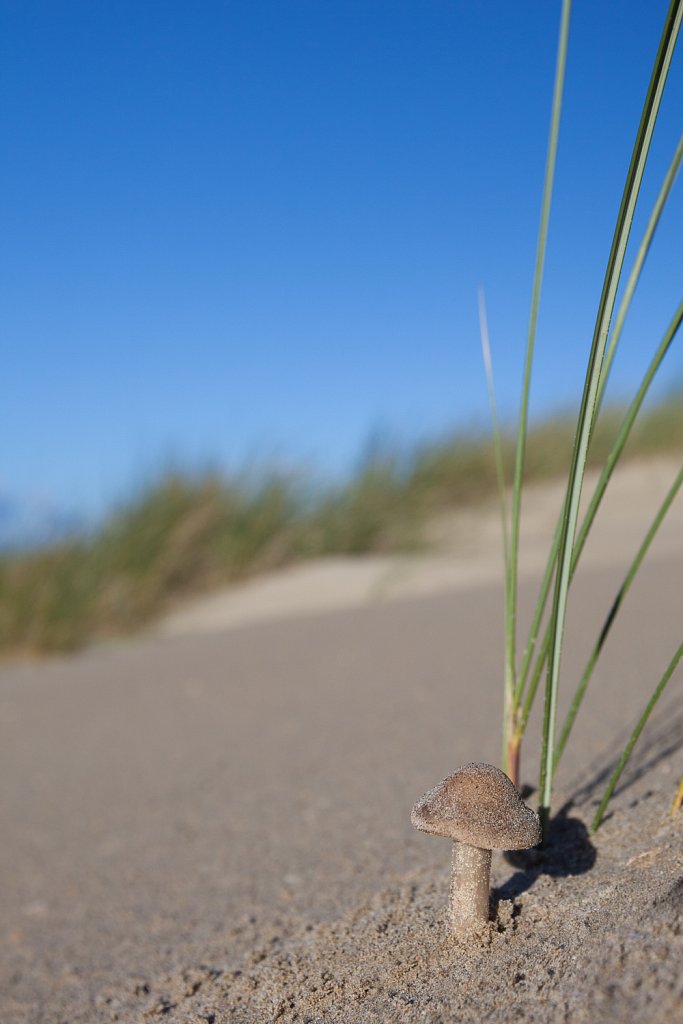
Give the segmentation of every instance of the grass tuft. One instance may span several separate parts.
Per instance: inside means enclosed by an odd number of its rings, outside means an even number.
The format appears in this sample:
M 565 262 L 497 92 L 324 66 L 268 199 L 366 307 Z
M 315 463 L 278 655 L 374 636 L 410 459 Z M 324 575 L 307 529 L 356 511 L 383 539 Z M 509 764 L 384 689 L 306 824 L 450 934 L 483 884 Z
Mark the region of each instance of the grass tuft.
M 75 650 L 88 642 L 134 632 L 192 596 L 303 560 L 328 555 L 350 555 L 415 550 L 425 545 L 430 521 L 439 514 L 492 499 L 497 492 L 497 472 L 485 434 L 458 434 L 409 448 L 375 451 L 346 484 L 327 490 L 300 475 L 265 473 L 261 480 L 225 479 L 215 476 L 167 475 L 113 512 L 94 532 L 39 549 L 0 554 L 0 652 L 18 654 Z M 559 417 L 538 424 L 529 431 L 525 474 L 528 480 L 557 476 L 565 470 L 571 449 L 573 428 L 569 418 Z M 683 447 L 683 394 L 649 410 L 629 440 L 628 455 L 679 450 Z M 596 434 L 590 461 L 599 462 L 610 449 L 622 417 L 621 409 L 605 410 Z M 514 467 L 514 437 L 501 434 L 502 469 L 509 483 Z
M 510 535 L 505 554 L 506 602 L 504 716 L 504 761 L 509 775 L 518 786 L 521 743 L 544 665 L 546 676 L 539 789 L 539 810 L 545 839 L 550 819 L 553 776 L 604 638 L 625 594 L 681 482 L 676 482 L 657 515 L 633 563 L 577 691 L 568 722 L 556 747 L 556 721 L 564 630 L 570 586 L 583 546 L 616 464 L 623 455 L 648 390 L 683 320 L 683 306 L 681 302 L 603 458 L 603 470 L 580 527 L 578 520 L 585 471 L 590 460 L 598 455 L 600 426 L 605 424 L 605 417 L 599 415 L 611 366 L 628 311 L 661 217 L 683 159 L 683 140 L 678 144 L 639 245 L 614 324 L 612 319 L 634 216 L 657 117 L 683 17 L 683 0 L 671 0 L 667 11 L 633 147 L 604 276 L 569 463 L 565 499 L 551 546 L 528 638 L 518 671 L 516 655 L 516 585 L 522 484 L 525 461 L 528 399 L 558 134 L 571 2 L 563 0 L 552 118 L 523 379 L 521 409 L 518 423 Z M 553 588 L 552 608 L 533 672 L 531 666 L 551 584 Z M 500 447 L 494 421 L 494 446 Z

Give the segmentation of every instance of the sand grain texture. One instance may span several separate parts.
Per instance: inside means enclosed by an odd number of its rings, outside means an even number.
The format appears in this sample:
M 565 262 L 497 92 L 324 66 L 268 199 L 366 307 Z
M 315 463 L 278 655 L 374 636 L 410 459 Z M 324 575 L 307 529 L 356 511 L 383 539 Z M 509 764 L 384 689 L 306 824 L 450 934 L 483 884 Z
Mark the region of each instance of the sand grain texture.
M 151 637 L 44 664 L 5 667 L 0 675 L 1 875 L 3 891 L 0 984 L 1 1024 L 104 1024 L 111 1021 L 210 1024 L 373 1022 L 628 1021 L 632 1024 L 683 1021 L 683 814 L 672 820 L 667 812 L 683 769 L 683 717 L 678 671 L 637 746 L 603 827 L 592 840 L 586 830 L 614 759 L 680 639 L 683 556 L 669 541 L 654 548 L 624 605 L 560 769 L 552 844 L 541 860 L 494 854 L 492 879 L 498 916 L 486 944 L 466 947 L 451 940 L 446 926 L 451 844 L 410 829 L 410 810 L 416 799 L 461 763 L 498 759 L 502 649 L 501 584 L 487 580 L 428 594 L 208 631 Z M 569 613 L 563 709 L 624 573 L 625 561 L 597 559 L 577 576 Z M 538 720 L 535 716 L 523 758 L 523 779 L 533 784 L 537 776 Z M 535 591 L 527 579 L 520 593 L 520 618 L 528 621 Z

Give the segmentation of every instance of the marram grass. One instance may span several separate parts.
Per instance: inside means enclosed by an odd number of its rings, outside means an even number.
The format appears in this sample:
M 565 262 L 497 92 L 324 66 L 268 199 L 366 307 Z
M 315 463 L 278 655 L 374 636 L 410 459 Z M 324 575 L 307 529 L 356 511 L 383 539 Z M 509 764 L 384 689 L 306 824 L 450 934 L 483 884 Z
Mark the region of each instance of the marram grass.
M 557 743 L 553 770 L 556 771 L 572 729 L 596 664 L 611 628 L 642 562 L 664 518 L 680 489 L 683 479 L 683 467 L 678 473 L 659 508 L 637 552 L 613 601 L 585 667 L 569 708 Z
M 137 631 L 178 604 L 213 589 L 284 566 L 325 555 L 351 555 L 424 549 L 428 542 L 430 521 L 444 513 L 493 499 L 497 488 L 488 435 L 457 433 L 413 446 L 388 445 L 372 452 L 345 483 L 328 488 L 301 472 L 252 471 L 248 479 L 176 471 L 166 474 L 134 494 L 94 528 L 29 549 L 0 552 L 0 654 L 25 655 L 74 650 L 94 641 Z M 677 394 L 641 414 L 627 446 L 626 457 L 683 451 L 683 395 Z M 526 479 L 541 480 L 561 475 L 573 440 L 571 422 L 561 415 L 532 425 L 527 440 Z M 600 465 L 610 450 L 624 410 L 607 407 L 596 430 L 590 454 L 592 465 Z M 514 437 L 501 427 L 501 447 L 505 474 L 511 478 L 514 465 Z
M 506 577 L 505 692 L 506 768 L 516 785 L 519 773 L 519 745 L 517 725 L 518 703 L 516 699 L 516 656 L 518 561 L 522 487 L 526 449 L 529 396 L 538 313 L 539 309 L 555 170 L 565 76 L 572 0 L 563 0 L 556 66 L 548 149 L 546 164 L 540 222 L 533 280 L 531 306 L 524 367 L 521 402 L 515 459 L 512 506 L 511 536 Z
M 569 581 L 573 578 L 588 535 L 614 470 L 623 453 L 635 424 L 648 390 L 680 326 L 683 315 L 683 300 L 653 357 L 640 385 L 623 418 L 612 446 L 604 462 L 601 473 L 582 522 L 578 530 L 572 552 Z M 539 682 L 549 654 L 551 638 L 552 619 L 546 629 L 528 687 L 525 693 L 529 663 L 527 656 L 533 653 L 541 619 L 546 607 L 553 572 L 556 566 L 562 517 L 558 521 L 532 622 L 531 630 L 518 680 L 519 701 L 524 693 L 524 702 L 518 718 L 518 737 L 521 739 L 531 711 Z M 667 503 L 665 511 L 670 507 Z
M 636 135 L 607 261 L 589 354 L 579 413 L 575 428 L 564 504 L 557 524 L 530 629 L 518 668 L 516 646 L 516 622 L 519 534 L 526 447 L 529 393 L 559 130 L 571 6 L 570 0 L 563 0 L 549 141 L 518 424 L 509 541 L 505 522 L 505 577 L 504 766 L 515 783 L 519 784 L 519 758 L 524 733 L 544 668 L 546 673 L 538 808 L 546 835 L 550 819 L 553 778 L 606 635 L 653 538 L 681 483 L 678 475 L 632 563 L 578 687 L 560 738 L 556 743 L 556 722 L 565 623 L 570 585 L 587 536 L 613 472 L 622 454 L 649 388 L 683 320 L 683 302 L 679 306 L 622 421 L 583 520 L 579 526 L 579 511 L 585 470 L 594 446 L 607 380 L 635 290 L 683 157 L 683 139 L 679 142 L 652 211 L 629 274 L 614 324 L 612 320 L 629 238 L 655 125 L 683 16 L 683 0 L 670 0 Z M 651 710 L 681 655 L 679 650 L 637 726 L 620 768 L 625 764 Z M 552 606 L 549 619 L 539 650 L 536 643 L 552 587 Z M 501 461 L 499 431 L 494 421 L 494 440 L 497 464 Z M 487 379 L 490 375 L 490 357 L 486 344 Z M 613 793 L 614 785 L 605 795 L 605 805 Z M 604 805 L 593 826 L 599 826 Z M 489 379 L 489 393 L 493 395 L 493 382 Z

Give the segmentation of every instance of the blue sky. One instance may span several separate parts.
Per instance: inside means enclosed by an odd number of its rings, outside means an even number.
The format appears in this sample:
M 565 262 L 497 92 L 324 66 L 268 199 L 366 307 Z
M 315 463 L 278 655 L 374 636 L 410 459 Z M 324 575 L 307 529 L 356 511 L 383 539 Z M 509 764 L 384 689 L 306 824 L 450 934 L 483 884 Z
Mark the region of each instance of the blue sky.
M 1 133 L 0 333 L 3 340 L 1 497 L 7 502 L 95 514 L 170 462 L 240 469 L 254 460 L 302 463 L 333 475 L 352 466 L 372 433 L 410 440 L 486 423 L 486 398 L 477 327 L 476 286 L 486 287 L 496 380 L 503 414 L 513 416 L 518 404 L 560 13 L 560 2 L 475 3 L 458 0 L 208 0 L 204 3 L 6 0 L 0 5 Z M 661 0 L 575 0 L 558 165 L 532 397 L 533 415 L 578 404 L 601 281 L 630 152 L 667 4 Z M 637 382 L 681 295 L 683 187 L 679 182 L 657 237 L 613 372 L 612 395 L 621 396 Z M 633 239 L 637 241 L 681 131 L 683 50 L 679 47 L 663 104 Z M 683 379 L 680 345 L 664 367 L 659 393 Z

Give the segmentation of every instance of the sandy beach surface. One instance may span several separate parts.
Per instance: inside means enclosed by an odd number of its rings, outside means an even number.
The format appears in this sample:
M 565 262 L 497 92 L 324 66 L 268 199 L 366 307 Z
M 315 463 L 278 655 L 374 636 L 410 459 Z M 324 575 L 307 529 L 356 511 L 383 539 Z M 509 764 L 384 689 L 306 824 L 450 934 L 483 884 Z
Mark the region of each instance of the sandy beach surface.
M 586 830 L 615 759 L 679 642 L 683 628 L 683 518 L 680 500 L 654 543 L 608 639 L 558 775 L 553 827 L 547 851 L 532 857 L 494 853 L 492 877 L 495 920 L 483 942 L 455 942 L 446 926 L 451 844 L 410 828 L 413 801 L 461 763 L 499 760 L 503 606 L 495 509 L 462 514 L 433 525 L 438 548 L 421 559 L 325 563 L 277 575 L 179 609 L 144 637 L 44 663 L 5 666 L 0 674 L 0 876 L 2 887 L 0 1018 L 1 1024 L 103 1024 L 107 1022 L 396 1022 L 683 1022 L 683 812 L 673 819 L 668 812 L 683 769 L 683 678 L 678 670 L 645 729 L 602 828 L 593 836 Z M 634 551 L 677 467 L 658 461 L 625 467 L 590 541 L 572 591 L 563 668 L 562 715 Z M 519 624 L 527 623 L 560 489 L 545 485 L 528 494 Z M 524 783 L 537 784 L 540 706 L 535 713 L 522 757 Z

